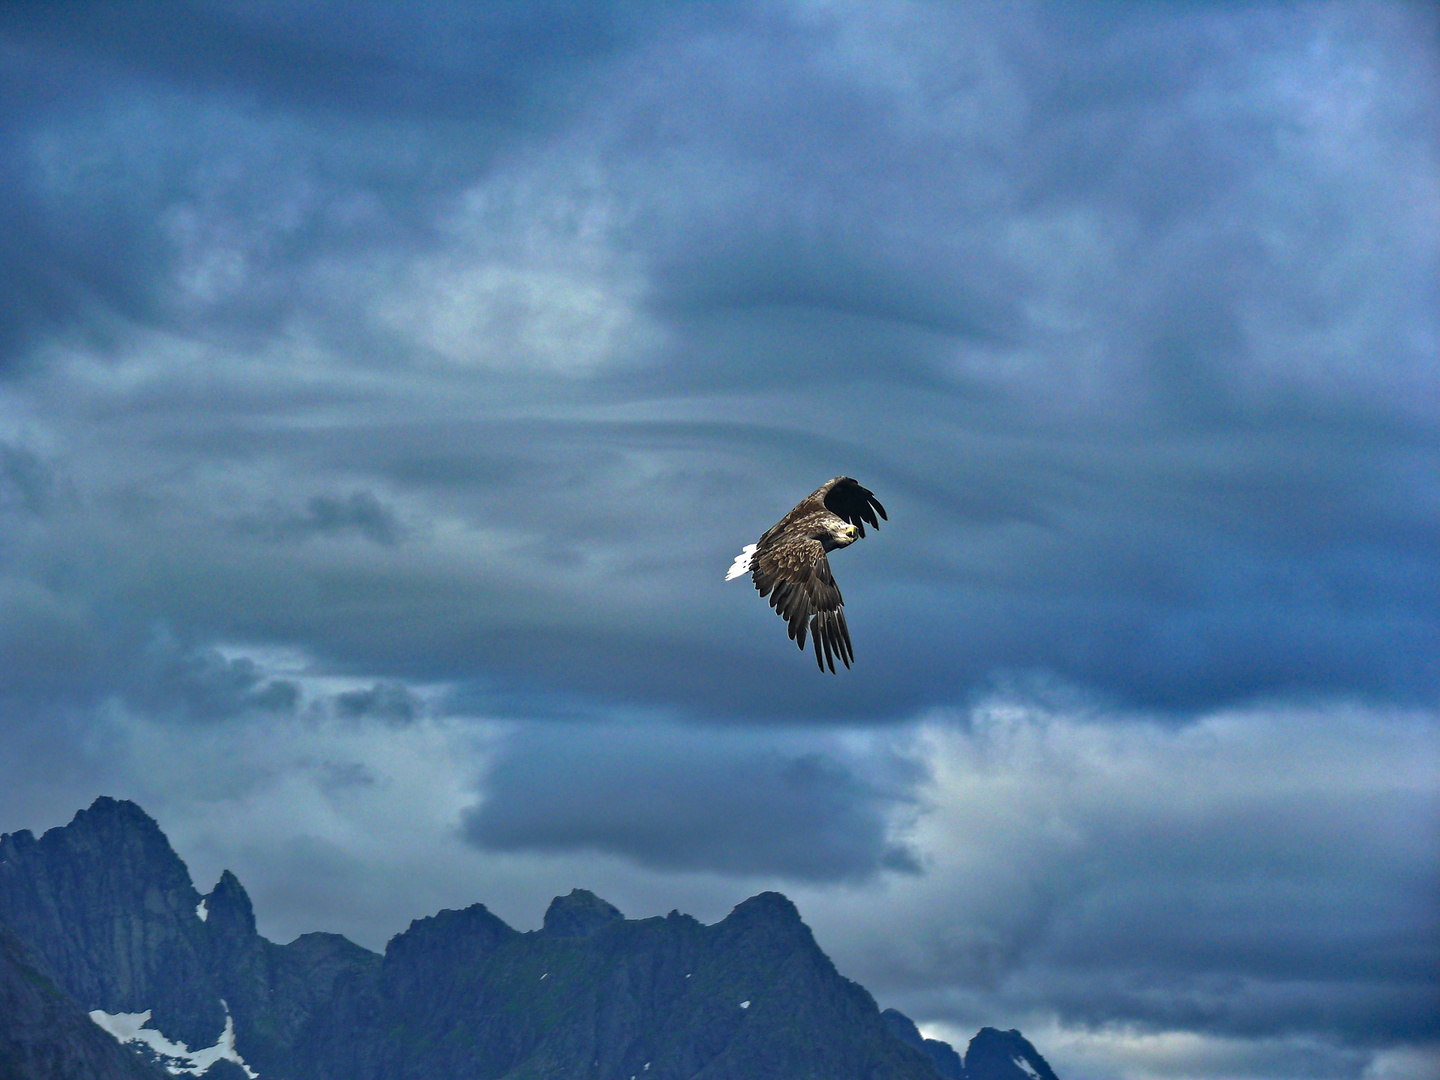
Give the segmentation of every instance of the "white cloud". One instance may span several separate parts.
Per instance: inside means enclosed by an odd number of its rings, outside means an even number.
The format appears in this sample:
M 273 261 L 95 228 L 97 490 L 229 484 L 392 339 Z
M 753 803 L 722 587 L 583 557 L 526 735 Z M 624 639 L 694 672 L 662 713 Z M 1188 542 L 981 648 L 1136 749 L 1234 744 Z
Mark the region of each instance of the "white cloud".
M 1440 1045 L 1426 1045 L 1383 1050 L 1375 1054 L 1363 1073 L 1363 1080 L 1428 1080 L 1440 1074 Z
M 642 367 L 662 340 L 660 330 L 641 309 L 648 283 L 640 260 L 616 244 L 626 218 L 602 170 L 590 165 L 530 161 L 522 175 L 503 172 L 462 193 L 437 223 L 441 238 L 436 252 L 419 255 L 399 276 L 399 283 L 376 298 L 376 321 L 457 365 L 500 373 L 555 375 L 584 378 L 609 370 Z M 565 151 L 584 153 L 565 144 L 546 155 L 564 160 Z

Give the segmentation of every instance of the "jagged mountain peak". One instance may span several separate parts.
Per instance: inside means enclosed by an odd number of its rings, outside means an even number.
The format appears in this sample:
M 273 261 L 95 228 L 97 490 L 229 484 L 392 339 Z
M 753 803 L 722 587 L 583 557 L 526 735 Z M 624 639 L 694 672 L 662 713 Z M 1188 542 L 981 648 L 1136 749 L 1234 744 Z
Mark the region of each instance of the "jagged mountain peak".
M 731 919 L 755 919 L 778 920 L 803 925 L 803 921 L 795 904 L 784 894 L 773 891 L 765 891 L 749 898 L 736 905 L 730 914 Z
M 787 935 L 798 934 L 810 939 L 810 932 L 794 903 L 782 893 L 767 891 L 748 898 L 735 906 L 720 925 L 730 928 Z
M 385 957 L 433 948 L 452 950 L 476 944 L 484 947 L 516 935 L 516 931 L 479 902 L 459 910 L 443 909 L 434 915 L 412 921 L 406 931 L 394 936 L 387 945 Z
M 49 971 L 85 1010 L 134 1015 L 149 1010 L 176 1037 L 200 1046 L 223 1029 L 224 1011 L 211 987 L 207 958 L 210 932 L 195 913 L 201 899 L 186 868 L 152 817 L 131 801 L 101 796 L 64 826 L 47 830 L 37 842 L 24 835 L 0 837 L 0 918 L 37 950 Z
M 158 824 L 136 803 L 131 800 L 103 795 L 96 797 L 89 807 L 78 810 L 72 819 L 71 824 L 87 821 L 128 820 L 152 826 L 158 831 Z
M 925 1054 L 944 1080 L 967 1080 L 962 1059 L 950 1044 L 940 1040 L 925 1038 L 912 1020 L 904 1014 L 893 1008 L 886 1008 L 881 1015 L 891 1031 L 904 1042 Z
M 715 927 L 723 935 L 741 941 L 748 942 L 750 947 L 760 947 L 768 949 L 794 949 L 809 955 L 824 956 L 793 902 L 779 892 L 763 892 L 740 903 Z
M 230 870 L 226 869 L 222 873 L 212 891 L 204 897 L 205 917 L 213 934 L 249 937 L 257 934 L 256 922 L 250 897 L 238 879 Z
M 923 1046 L 924 1039 L 918 1028 L 909 1017 L 893 1008 L 887 1008 L 882 1011 L 882 1017 L 894 1032 L 901 1040 L 918 1049 Z
M 971 1080 L 1058 1080 L 1049 1065 L 1029 1041 L 1017 1030 L 1001 1031 L 991 1027 L 984 1027 L 971 1040 L 967 1049 L 964 1062 L 967 1076 Z
M 547 934 L 560 937 L 586 937 L 607 924 L 625 919 L 619 909 L 587 890 L 575 888 L 568 895 L 555 897 L 548 907 L 543 919 L 543 931 Z
M 157 822 L 133 801 L 102 796 L 95 799 L 89 808 L 79 810 L 67 825 L 47 830 L 38 842 L 42 845 L 63 845 L 76 850 L 94 850 L 101 847 L 110 854 L 109 863 L 114 866 L 118 857 L 132 858 L 140 856 L 162 862 L 166 870 L 183 876 L 187 885 L 191 884 L 183 863 L 175 853 Z

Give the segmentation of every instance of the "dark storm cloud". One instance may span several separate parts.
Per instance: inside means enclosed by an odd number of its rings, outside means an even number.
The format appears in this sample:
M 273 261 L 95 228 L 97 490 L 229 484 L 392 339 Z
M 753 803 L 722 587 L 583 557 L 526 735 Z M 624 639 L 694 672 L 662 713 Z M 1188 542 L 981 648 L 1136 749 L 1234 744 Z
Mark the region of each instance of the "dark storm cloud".
M 370 492 L 358 491 L 345 496 L 318 495 L 306 500 L 303 512 L 276 508 L 266 516 L 242 518 L 235 527 L 241 532 L 258 535 L 281 541 L 303 539 L 309 536 L 355 533 L 378 544 L 393 546 L 400 541 L 403 530 L 395 517 Z
M 132 73 L 181 85 L 245 90 L 294 105 L 376 113 L 417 113 L 429 119 L 484 118 L 491 114 L 513 120 L 544 81 L 612 51 L 633 35 L 652 5 L 612 7 L 574 3 L 493 3 L 474 8 L 437 3 L 414 4 L 403 13 L 384 3 L 320 3 L 299 8 L 283 3 L 230 4 L 168 0 L 133 8 L 76 1 L 24 6 L 9 13 L 6 27 L 15 40 L 53 60 L 100 62 L 113 74 Z
M 827 463 L 799 434 L 781 440 L 752 425 L 432 423 L 288 438 L 300 456 L 384 472 L 443 515 L 458 512 L 517 532 L 481 563 L 437 561 L 422 542 L 425 515 L 282 514 L 269 519 L 275 530 L 310 528 L 315 539 L 411 535 L 411 555 L 347 553 L 345 567 L 314 551 L 247 550 L 243 536 L 212 550 L 202 532 L 184 549 L 203 561 L 173 576 L 189 583 L 185 608 L 222 637 L 316 636 L 352 670 L 445 679 L 479 661 L 491 704 L 544 714 L 549 695 L 612 704 L 642 700 L 744 716 L 902 717 L 931 702 L 962 696 L 996 669 L 1039 668 L 1125 699 L 1186 710 L 1253 695 L 1357 690 L 1382 697 L 1421 698 L 1434 683 L 1435 574 L 1428 544 L 1434 513 L 1415 489 L 1427 451 L 1423 433 L 1355 425 L 1327 437 L 1309 430 L 1173 434 L 1055 432 L 991 438 L 965 432 L 964 419 L 936 413 L 914 432 L 886 431 L 893 453 L 928 463 L 923 478 L 879 455 L 850 469 L 881 493 L 892 513 L 884 529 L 833 560 L 848 599 L 860 666 L 845 682 L 790 677 L 807 662 L 784 640 L 782 626 L 744 584 L 719 580 L 728 558 L 824 476 Z M 742 466 L 756 481 L 727 490 L 706 473 L 739 438 L 794 447 L 787 483 L 763 479 L 759 460 Z M 634 488 L 630 478 L 640 455 L 672 455 L 682 462 Z M 272 579 L 227 599 L 244 581 L 228 564 Z M 418 618 L 391 619 L 397 588 Z M 344 588 L 344 610 L 330 609 L 330 588 Z M 699 609 L 672 605 L 682 595 Z
M 258 712 L 294 713 L 300 699 L 299 687 L 291 680 L 267 678 L 252 660 L 243 657 L 228 658 L 211 648 L 185 648 L 170 634 L 162 630 L 154 634 L 144 649 L 140 664 L 120 694 L 128 707 L 151 717 L 205 722 L 234 719 Z
M 347 720 L 358 720 L 374 718 L 391 725 L 403 725 L 414 721 L 424 705 L 417 695 L 404 686 L 396 684 L 376 684 L 368 689 L 341 692 L 334 697 L 333 705 L 337 715 Z
M 910 790 L 920 778 L 916 764 L 887 754 L 868 762 L 869 777 L 831 748 L 811 749 L 760 736 L 594 725 L 523 729 L 509 739 L 486 775 L 482 804 L 465 819 L 464 834 L 473 844 L 491 851 L 551 853 L 589 851 L 625 856 L 647 867 L 822 882 L 864 880 L 884 870 L 918 873 L 916 853 L 889 838 L 893 814 L 911 800 Z

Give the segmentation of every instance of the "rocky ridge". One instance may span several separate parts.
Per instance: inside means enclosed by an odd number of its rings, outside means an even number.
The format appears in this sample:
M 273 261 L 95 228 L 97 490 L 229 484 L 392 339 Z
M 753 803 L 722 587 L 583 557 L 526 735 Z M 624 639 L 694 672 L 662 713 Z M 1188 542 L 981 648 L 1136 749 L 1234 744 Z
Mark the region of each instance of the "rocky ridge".
M 821 1080 L 1054 1080 L 1054 1074 L 1020 1033 L 984 1029 L 962 1059 L 947 1043 L 924 1039 L 909 1019 L 891 1009 L 882 1014 L 866 990 L 838 974 L 789 900 L 776 892 L 750 898 L 713 926 L 679 913 L 632 921 L 599 897 L 580 889 L 552 901 L 540 930 L 521 934 L 479 904 L 416 920 L 378 956 L 335 934 L 309 934 L 281 946 L 259 936 L 248 894 L 229 871 L 202 897 L 156 823 L 133 803 L 103 798 L 39 839 L 24 831 L 0 837 L 0 926 L 7 927 L 19 968 L 51 982 L 51 1008 L 68 1008 L 71 1022 L 90 1013 L 133 1025 L 146 1010 L 152 1045 L 212 1048 L 208 1055 L 173 1058 L 166 1064 L 217 1080 L 245 1076 L 271 1080 L 534 1080 L 574 1076 L 602 1080 L 767 1080 L 775 1076 Z M 0 1049 L 11 1034 L 8 1019 L 0 1019 Z

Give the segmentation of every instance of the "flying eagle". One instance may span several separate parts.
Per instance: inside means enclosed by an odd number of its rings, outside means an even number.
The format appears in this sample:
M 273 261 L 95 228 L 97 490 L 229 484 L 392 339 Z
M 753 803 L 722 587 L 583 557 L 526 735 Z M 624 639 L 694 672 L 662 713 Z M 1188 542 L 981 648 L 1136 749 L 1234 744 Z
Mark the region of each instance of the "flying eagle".
M 835 673 L 834 658 L 839 657 L 848 669 L 854 656 L 843 609 L 843 599 L 831 573 L 826 553 L 833 549 L 845 547 L 864 536 L 866 522 L 878 530 L 878 518 L 889 519 L 873 493 L 848 476 L 832 478 L 799 503 L 754 544 L 745 546 L 726 574 L 727 582 L 748 573 L 762 597 L 769 596 L 769 603 L 787 623 L 789 636 L 804 651 L 807 633 L 811 634 L 818 666 Z

